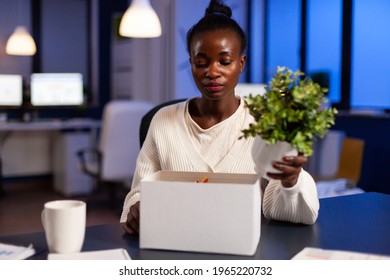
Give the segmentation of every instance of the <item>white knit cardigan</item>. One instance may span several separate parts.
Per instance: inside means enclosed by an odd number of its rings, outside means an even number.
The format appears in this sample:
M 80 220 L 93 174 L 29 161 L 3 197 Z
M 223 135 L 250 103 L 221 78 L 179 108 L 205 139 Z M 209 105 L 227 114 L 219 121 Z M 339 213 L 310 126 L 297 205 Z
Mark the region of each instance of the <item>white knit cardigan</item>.
M 251 156 L 253 138 L 243 139 L 238 139 L 242 134 L 241 130 L 248 127 L 249 123 L 253 122 L 253 118 L 243 106 L 244 102 L 242 99 L 239 107 L 235 113 L 227 119 L 213 127 L 202 131 L 191 118 L 188 112 L 188 99 L 187 101 L 164 107 L 157 112 L 152 121 L 146 138 L 138 157 L 131 190 L 126 197 L 120 222 L 125 222 L 130 206 L 140 200 L 140 180 L 148 175 L 161 170 L 196 172 L 241 173 L 255 174 L 255 165 Z M 263 195 L 262 207 L 264 216 L 269 219 L 288 221 L 296 223 L 313 224 L 318 216 L 319 202 L 315 183 L 313 179 L 306 171 L 302 169 L 296 185 L 290 188 L 284 188 L 279 180 L 270 180 Z M 207 149 L 207 155 L 202 154 L 202 144 L 204 140 L 218 149 Z M 201 135 L 205 134 L 211 136 L 211 140 Z M 230 143 L 226 146 L 226 141 Z

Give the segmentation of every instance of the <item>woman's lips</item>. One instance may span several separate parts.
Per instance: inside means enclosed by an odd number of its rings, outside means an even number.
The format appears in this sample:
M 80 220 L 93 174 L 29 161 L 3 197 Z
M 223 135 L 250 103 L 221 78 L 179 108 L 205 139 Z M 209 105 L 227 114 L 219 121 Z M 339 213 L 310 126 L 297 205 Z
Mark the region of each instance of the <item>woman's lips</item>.
M 205 89 L 209 92 L 217 92 L 221 90 L 222 90 L 223 86 L 224 85 L 218 84 L 207 84 L 206 86 L 205 84 Z

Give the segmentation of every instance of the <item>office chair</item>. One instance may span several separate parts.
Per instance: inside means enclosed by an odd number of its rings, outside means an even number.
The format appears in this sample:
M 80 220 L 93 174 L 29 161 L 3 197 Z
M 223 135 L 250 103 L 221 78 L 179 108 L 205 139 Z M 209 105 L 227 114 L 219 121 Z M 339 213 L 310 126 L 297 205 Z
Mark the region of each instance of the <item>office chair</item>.
M 325 197 L 358 193 L 364 192 L 362 188 L 357 187 L 360 180 L 363 160 L 364 148 L 364 140 L 350 137 L 345 137 L 343 140 L 340 155 L 338 169 L 333 177 L 319 180 L 317 180 L 317 189 L 320 198 Z
M 147 101 L 139 100 L 113 100 L 106 104 L 103 110 L 102 125 L 97 147 L 85 148 L 77 152 L 80 162 L 82 171 L 95 179 L 96 183 L 95 190 L 104 187 L 108 187 L 110 205 L 115 207 L 116 201 L 116 190 L 118 186 L 125 187 L 129 187 L 135 168 L 136 160 L 139 151 L 138 140 L 138 134 L 141 118 L 155 105 Z
M 188 99 L 184 98 L 182 99 L 176 99 L 168 101 L 167 101 L 156 106 L 151 109 L 142 117 L 139 132 L 139 142 L 141 148 L 146 137 L 151 121 L 153 117 L 159 109 L 160 109 L 166 106 L 181 102 L 182 102 Z
M 364 149 L 364 141 L 361 139 L 349 137 L 346 137 L 343 142 L 341 152 L 339 166 L 335 176 L 337 178 L 344 178 L 348 180 L 355 186 L 359 183 L 360 178 L 363 159 Z

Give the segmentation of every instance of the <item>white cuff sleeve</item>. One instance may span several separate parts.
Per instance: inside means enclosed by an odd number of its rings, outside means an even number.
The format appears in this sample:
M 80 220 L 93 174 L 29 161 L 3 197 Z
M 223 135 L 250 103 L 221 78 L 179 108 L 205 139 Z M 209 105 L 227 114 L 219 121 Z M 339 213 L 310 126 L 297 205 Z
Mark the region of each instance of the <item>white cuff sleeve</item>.
M 125 200 L 121 216 L 120 221 L 122 223 L 126 222 L 128 213 L 130 211 L 130 207 L 140 200 L 140 189 L 138 188 L 134 188 L 128 193 L 125 199 Z
M 271 180 L 265 190 L 263 201 L 263 211 L 264 215 L 267 219 L 271 219 L 306 224 L 312 224 L 317 220 L 319 208 L 319 203 L 316 186 L 315 182 L 309 173 L 302 169 L 298 178 L 297 184 L 290 188 L 284 188 L 279 180 Z

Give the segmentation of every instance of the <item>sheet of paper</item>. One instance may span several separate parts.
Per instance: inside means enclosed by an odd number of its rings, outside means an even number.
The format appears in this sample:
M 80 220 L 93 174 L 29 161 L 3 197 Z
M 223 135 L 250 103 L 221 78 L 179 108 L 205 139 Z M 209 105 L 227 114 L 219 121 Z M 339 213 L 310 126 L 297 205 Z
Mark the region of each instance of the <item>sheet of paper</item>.
M 117 248 L 119 249 L 104 250 L 92 251 L 76 253 L 70 253 L 64 254 L 52 253 L 48 254 L 48 260 L 131 260 L 130 256 L 126 250 L 122 248 Z
M 27 247 L 21 246 L 17 246 L 9 244 L 0 243 L 0 260 L 22 260 L 27 258 L 35 254 L 35 250 L 31 244 Z
M 359 260 L 390 260 L 390 256 L 386 256 L 373 254 L 359 253 L 350 251 L 334 250 L 327 250 L 316 248 L 306 247 L 292 258 L 292 260 L 354 260 L 352 259 Z

